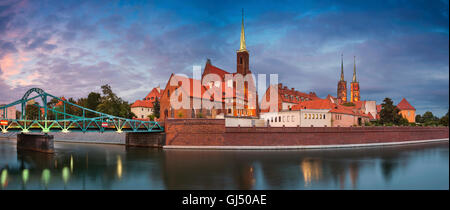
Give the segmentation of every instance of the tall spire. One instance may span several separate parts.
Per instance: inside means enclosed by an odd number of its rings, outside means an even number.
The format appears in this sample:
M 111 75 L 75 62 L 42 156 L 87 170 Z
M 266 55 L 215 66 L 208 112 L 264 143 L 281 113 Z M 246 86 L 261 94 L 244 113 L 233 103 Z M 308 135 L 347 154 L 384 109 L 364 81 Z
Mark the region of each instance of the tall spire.
M 352 82 L 356 82 L 355 83 L 357 82 L 356 77 L 356 56 L 354 56 L 354 67 L 353 78 Z
M 341 54 L 341 77 L 340 81 L 344 81 L 344 75 L 343 60 L 343 54 Z
M 240 43 L 240 47 L 239 51 L 246 51 L 245 37 L 244 26 L 244 11 L 242 8 L 242 21 L 241 30 Z

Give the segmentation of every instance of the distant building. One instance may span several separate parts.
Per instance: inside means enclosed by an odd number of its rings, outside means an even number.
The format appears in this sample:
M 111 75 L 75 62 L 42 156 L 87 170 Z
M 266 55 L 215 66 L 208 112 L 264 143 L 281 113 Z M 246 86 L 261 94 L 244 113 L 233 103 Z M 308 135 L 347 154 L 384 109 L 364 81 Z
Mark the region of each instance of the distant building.
M 278 112 L 270 112 L 262 113 L 261 116 L 266 122 L 266 124 L 275 127 L 298 127 L 336 127 L 340 126 L 341 127 L 360 126 L 369 121 L 375 119 L 372 113 L 374 113 L 374 108 L 372 108 L 374 101 L 363 101 L 355 102 L 355 106 L 345 106 L 339 103 L 335 98 L 329 96 L 325 99 L 316 99 L 299 103 L 292 107 L 291 110 L 286 110 Z M 370 107 L 370 109 L 366 109 L 366 107 Z
M 277 105 L 278 110 L 274 110 L 277 108 L 272 107 L 272 110 L 264 109 L 261 110 L 261 112 L 271 112 L 291 110 L 293 106 L 305 101 L 309 101 L 313 100 L 320 99 L 314 92 L 306 93 L 298 91 L 293 88 L 288 88 L 287 86 L 283 86 L 281 82 L 277 85 L 278 107 Z M 269 102 L 270 100 L 270 93 L 271 89 L 276 87 L 276 86 L 271 85 L 266 91 L 263 97 L 262 96 L 261 107 L 269 107 L 268 101 Z
M 400 101 L 401 102 L 397 104 L 397 108 L 399 109 L 399 114 L 400 114 L 405 118 L 411 123 L 415 123 L 415 113 L 416 109 L 404 98 Z
M 353 102 L 360 101 L 360 90 L 359 83 L 356 78 L 356 57 L 354 57 L 354 67 L 353 78 L 351 84 L 351 98 L 350 102 Z
M 341 55 L 341 74 L 340 79 L 338 83 L 337 92 L 337 98 L 342 102 L 347 102 L 347 83 L 344 78 L 343 58 L 343 55 Z
M 148 93 L 146 97 L 141 100 L 136 100 L 131 106 L 131 112 L 132 112 L 136 115 L 138 119 L 149 119 L 149 117 L 148 116 L 154 113 L 154 103 L 157 99 L 158 100 L 160 101 L 162 93 L 165 90 L 161 90 L 159 87 L 155 87 L 157 88 L 154 88 Z
M 2 113 L 4 112 L 1 110 L 0 111 L 0 118 L 5 119 L 5 118 L 8 119 L 16 119 L 16 108 L 13 106 L 6 108 L 6 113 Z M 7 105 L 5 104 L 1 104 L 0 107 Z
M 240 42 L 240 47 L 236 54 L 236 73 L 230 73 L 213 65 L 210 59 L 207 59 L 202 75 L 201 80 L 194 79 L 172 74 L 167 83 L 164 91 L 161 97 L 161 115 L 162 119 L 169 118 L 194 118 L 198 117 L 215 118 L 235 117 L 254 118 L 258 117 L 258 97 L 256 93 L 256 84 L 249 68 L 249 53 L 246 49 L 244 27 L 244 22 L 242 18 Z M 189 99 L 190 109 L 183 108 L 177 109 L 173 108 L 170 99 L 172 94 L 177 90 L 181 91 L 180 99 L 185 96 Z M 207 100 L 213 102 L 216 106 L 211 109 L 203 105 L 202 100 Z M 209 76 L 218 76 L 218 80 L 207 82 Z M 241 87 L 237 80 L 241 75 L 244 80 Z M 219 88 L 219 96 L 213 94 Z M 201 90 L 197 92 L 193 90 L 197 87 Z M 190 83 L 188 84 L 182 84 L 182 80 Z M 253 104 L 250 100 L 254 100 Z

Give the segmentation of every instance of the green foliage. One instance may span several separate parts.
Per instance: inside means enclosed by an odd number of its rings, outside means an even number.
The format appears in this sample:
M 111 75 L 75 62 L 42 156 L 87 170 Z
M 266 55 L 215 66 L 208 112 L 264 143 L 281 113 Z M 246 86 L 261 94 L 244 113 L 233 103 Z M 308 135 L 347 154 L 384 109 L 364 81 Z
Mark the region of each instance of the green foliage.
M 177 114 L 178 117 L 181 118 L 184 116 L 183 112 L 181 111 L 180 110 Z
M 100 94 L 95 92 L 91 92 L 88 96 L 85 102 L 85 107 L 92 110 L 97 110 L 98 105 L 101 103 L 101 96 Z M 86 117 L 94 117 L 98 115 L 92 112 L 88 112 L 87 114 L 86 112 Z
M 197 114 L 197 118 L 204 118 L 204 117 L 203 113 L 199 112 Z
M 118 97 L 112 90 L 110 86 L 108 84 L 101 86 L 103 95 L 100 99 L 100 103 L 97 107 L 97 111 L 107 114 L 120 117 L 129 118 L 135 117 L 134 113 L 131 112 L 131 105 L 127 102 Z
M 399 109 L 394 105 L 393 101 L 389 98 L 385 98 L 382 104 L 382 108 L 380 112 L 380 123 L 388 126 L 397 125 L 407 125 L 409 124 L 407 120 L 400 114 L 399 113 Z
M 155 115 L 153 114 L 151 114 L 147 116 L 152 122 L 155 118 Z
M 39 118 L 40 112 L 39 105 L 37 102 L 33 104 L 27 104 L 25 110 L 25 118 L 28 120 L 38 120 Z
M 420 124 L 418 125 L 429 126 L 448 126 L 448 111 L 443 117 L 439 118 L 438 117 L 433 115 L 433 113 L 429 111 L 427 111 L 421 116 L 422 115 L 417 115 L 416 118 L 416 123 Z
M 439 120 L 439 124 L 445 126 L 449 126 L 449 112 L 448 112 Z

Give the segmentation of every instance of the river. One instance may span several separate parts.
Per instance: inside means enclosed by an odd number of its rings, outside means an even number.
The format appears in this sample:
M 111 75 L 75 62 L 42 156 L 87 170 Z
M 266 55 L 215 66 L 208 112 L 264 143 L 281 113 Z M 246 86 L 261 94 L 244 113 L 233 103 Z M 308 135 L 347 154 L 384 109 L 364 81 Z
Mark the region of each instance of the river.
M 15 140 L 0 139 L 0 152 L 1 190 L 31 189 L 147 189 L 314 189 L 449 189 L 449 141 L 443 142 L 399 146 L 341 149 L 244 151 L 222 150 L 169 150 L 126 147 L 122 145 L 90 144 L 55 142 L 55 154 L 46 154 L 37 152 L 17 151 Z

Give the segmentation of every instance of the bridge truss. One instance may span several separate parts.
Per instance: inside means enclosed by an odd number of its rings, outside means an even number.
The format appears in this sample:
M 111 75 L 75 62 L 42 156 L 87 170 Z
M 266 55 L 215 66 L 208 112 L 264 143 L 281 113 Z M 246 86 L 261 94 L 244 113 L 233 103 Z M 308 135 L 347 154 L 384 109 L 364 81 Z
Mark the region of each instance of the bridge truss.
M 32 88 L 26 92 L 22 98 L 12 103 L 0 107 L 0 128 L 2 133 L 13 132 L 21 132 L 25 133 L 32 132 L 40 132 L 44 133 L 55 132 L 116 132 L 120 133 L 125 132 L 162 132 L 164 129 L 155 121 L 146 121 L 136 120 L 119 117 L 114 116 L 89 109 L 47 93 L 41 89 L 37 88 Z M 39 111 L 37 119 L 27 119 L 26 110 L 27 105 L 37 107 Z M 8 108 L 20 106 L 20 116 L 16 117 L 19 119 L 8 119 Z M 68 108 L 76 107 L 82 114 L 79 116 L 67 113 Z M 52 106 L 47 103 L 53 99 L 58 102 L 59 106 Z M 43 104 L 42 106 L 38 103 L 33 103 L 36 99 L 41 99 Z M 30 97 L 31 93 L 36 93 L 36 96 Z

